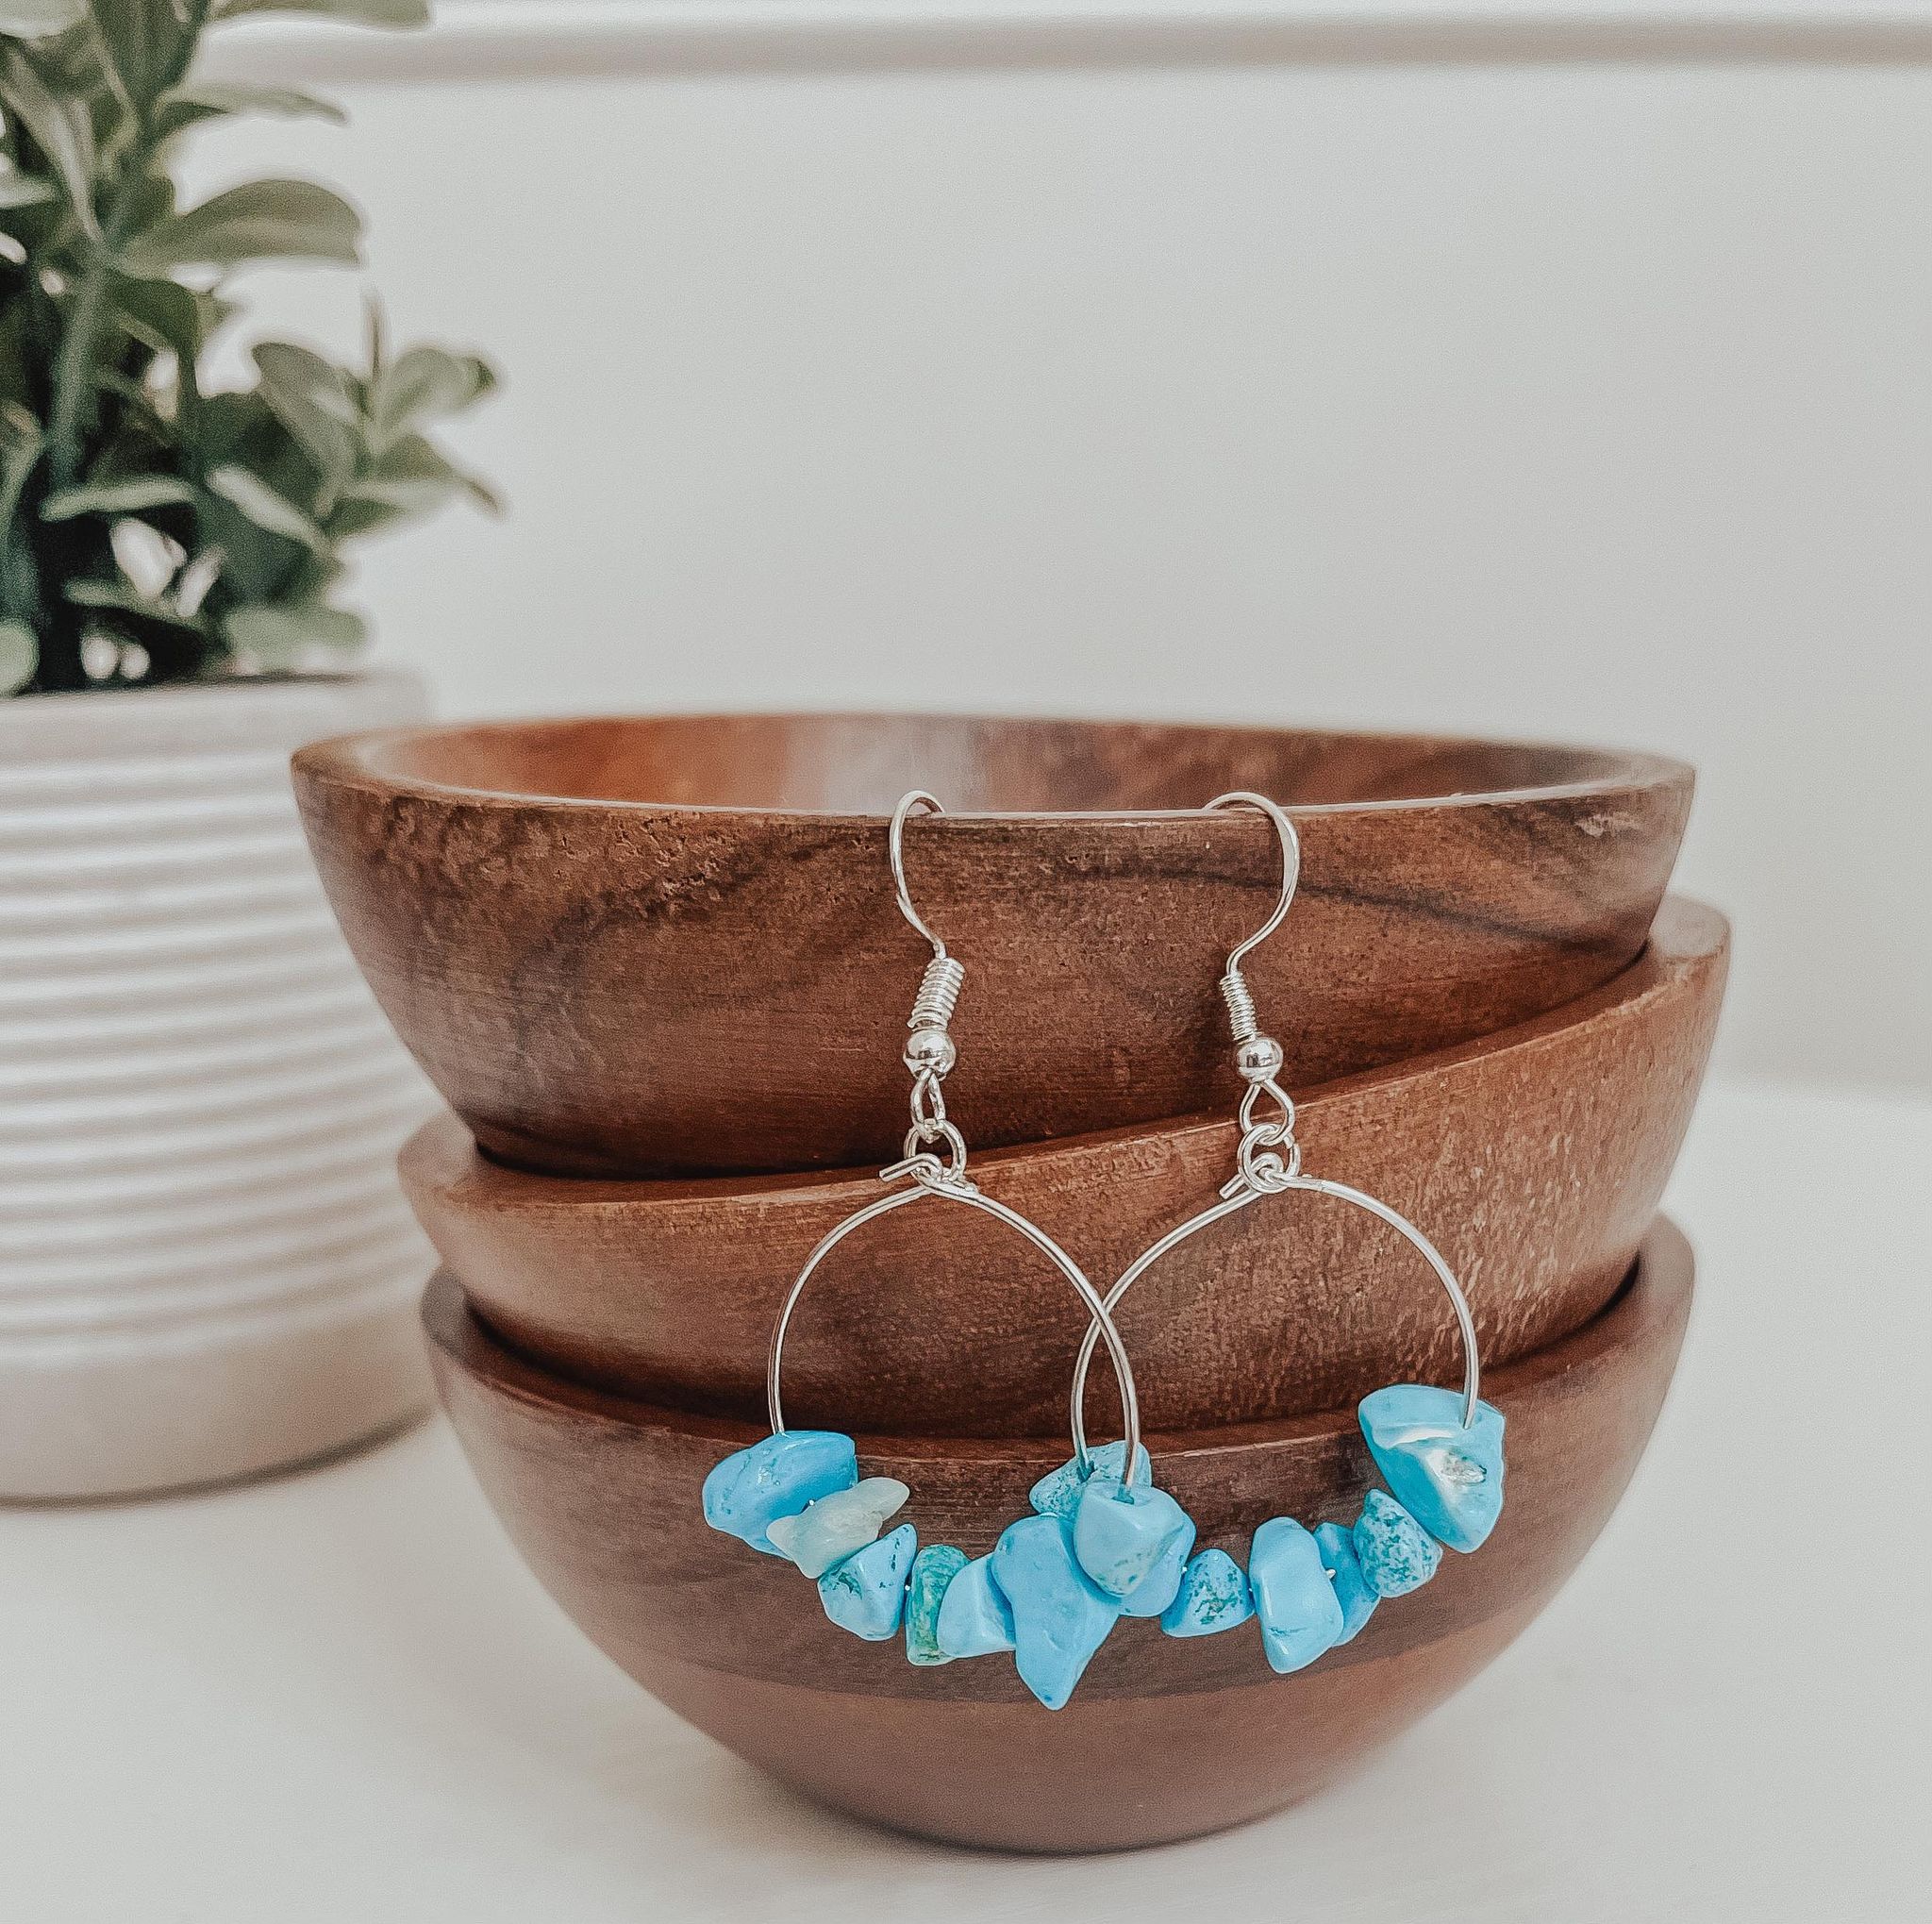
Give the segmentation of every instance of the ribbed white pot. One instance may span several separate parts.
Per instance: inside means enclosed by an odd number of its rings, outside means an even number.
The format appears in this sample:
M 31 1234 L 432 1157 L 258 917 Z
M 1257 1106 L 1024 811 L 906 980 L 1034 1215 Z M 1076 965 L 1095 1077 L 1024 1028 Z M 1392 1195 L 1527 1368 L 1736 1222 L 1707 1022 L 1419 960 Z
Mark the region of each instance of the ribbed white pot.
M 87 1497 L 197 1483 L 293 1464 L 391 1429 L 425 1407 L 429 1394 L 412 1305 L 435 1259 L 404 1206 L 391 1171 L 394 1150 L 433 1104 L 425 1084 L 383 1021 L 341 942 L 309 862 L 289 788 L 288 755 L 308 741 L 421 716 L 421 687 L 401 675 L 366 676 L 0 700 L 0 1497 Z

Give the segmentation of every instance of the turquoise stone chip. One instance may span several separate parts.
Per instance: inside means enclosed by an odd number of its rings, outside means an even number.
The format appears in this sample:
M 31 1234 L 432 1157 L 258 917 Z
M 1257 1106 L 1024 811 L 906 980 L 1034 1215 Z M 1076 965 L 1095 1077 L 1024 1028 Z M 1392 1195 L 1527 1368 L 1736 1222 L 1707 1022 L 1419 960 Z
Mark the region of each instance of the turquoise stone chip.
M 1504 1494 L 1503 1414 L 1480 1400 L 1469 1429 L 1462 1428 L 1463 1395 L 1440 1387 L 1410 1383 L 1387 1386 L 1361 1399 L 1357 1417 L 1372 1455 L 1397 1500 L 1435 1538 L 1457 1551 L 1473 1551 L 1486 1540 L 1501 1514 Z
M 1100 1590 L 1124 1600 L 1136 1595 L 1158 1569 L 1171 1565 L 1164 1597 L 1147 1614 L 1158 1614 L 1171 1600 L 1196 1533 L 1193 1523 L 1170 1494 L 1146 1483 L 1126 1487 L 1109 1477 L 1096 1476 L 1084 1486 L 1073 1521 L 1073 1547 L 1081 1568 Z
M 849 1435 L 817 1430 L 788 1430 L 727 1456 L 706 1476 L 702 1492 L 703 1515 L 709 1526 L 768 1554 L 782 1555 L 765 1532 L 772 1520 L 798 1514 L 814 1500 L 856 1484 L 858 1478 L 855 1445 Z
M 1288 1675 L 1306 1666 L 1342 1639 L 1344 1617 L 1314 1535 L 1295 1520 L 1279 1516 L 1264 1522 L 1256 1532 L 1249 1556 L 1248 1578 L 1267 1659 L 1276 1672 Z
M 993 1579 L 1012 1608 L 1016 1666 L 1022 1681 L 1044 1706 L 1054 1711 L 1066 1704 L 1082 1673 L 1120 1615 L 1120 1603 L 1092 1583 L 1078 1564 L 1063 1519 L 1034 1514 L 1012 1523 L 1001 1536 L 991 1558 Z
M 1348 1527 L 1327 1521 L 1318 1526 L 1313 1532 L 1342 1613 L 1343 1629 L 1337 1644 L 1346 1644 L 1359 1632 L 1382 1599 L 1368 1584 L 1356 1552 L 1353 1536 Z
M 1170 1636 L 1186 1637 L 1212 1634 L 1234 1627 L 1255 1614 L 1249 1581 L 1235 1559 L 1218 1548 L 1200 1552 L 1187 1564 L 1175 1598 L 1161 1616 L 1161 1627 Z
M 1381 1490 L 1372 1489 L 1365 1498 L 1363 1509 L 1353 1529 L 1352 1539 L 1364 1579 L 1380 1598 L 1405 1595 L 1427 1582 L 1439 1567 L 1443 1550 L 1400 1503 Z
M 1195 1537 L 1194 1524 L 1189 1518 L 1185 1534 L 1176 1534 L 1151 1571 L 1123 1603 L 1123 1616 L 1147 1619 L 1162 1615 L 1177 1596 Z
M 992 1577 L 991 1556 L 971 1560 L 953 1576 L 941 1598 L 936 1624 L 936 1643 L 947 1660 L 975 1657 L 1015 1648 L 1014 1620 L 1010 1607 Z
M 908 1660 L 915 1665 L 941 1665 L 952 1660 L 938 1642 L 938 1622 L 943 1596 L 954 1578 L 969 1562 L 963 1551 L 952 1546 L 933 1545 L 920 1550 L 912 1564 L 905 1606 L 905 1636 Z
M 1080 1475 L 1077 1459 L 1072 1458 L 1035 1484 L 1028 1497 L 1033 1509 L 1037 1514 L 1071 1518 L 1075 1512 L 1086 1479 Z M 1094 1474 L 1119 1480 L 1125 1456 L 1125 1444 L 1124 1438 L 1091 1450 L 1089 1460 Z M 1137 1486 L 1147 1481 L 1151 1474 L 1151 1461 L 1143 1446 L 1137 1454 Z
M 886 1520 L 903 1507 L 910 1493 L 905 1482 L 890 1478 L 871 1478 L 815 1500 L 797 1515 L 774 1518 L 766 1530 L 772 1543 L 808 1578 L 816 1579 L 878 1537 Z
M 818 1590 L 826 1614 L 834 1623 L 867 1641 L 886 1641 L 899 1631 L 908 1581 L 917 1551 L 917 1531 L 908 1523 L 848 1556 L 818 1579 Z

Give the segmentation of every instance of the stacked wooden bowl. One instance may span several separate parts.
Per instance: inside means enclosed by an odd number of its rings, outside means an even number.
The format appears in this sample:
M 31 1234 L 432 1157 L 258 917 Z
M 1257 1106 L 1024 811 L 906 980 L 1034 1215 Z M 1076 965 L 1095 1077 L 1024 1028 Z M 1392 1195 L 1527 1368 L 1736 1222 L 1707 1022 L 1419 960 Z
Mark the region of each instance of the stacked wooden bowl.
M 1067 1850 L 1146 1844 L 1242 1820 L 1301 1797 L 1456 1688 L 1531 1618 L 1588 1548 L 1635 1466 L 1674 1366 L 1692 1283 L 1689 1250 L 1655 1212 L 1694 1104 L 1723 990 L 1727 929 L 1715 912 L 1664 895 L 1690 797 L 1690 770 L 1656 757 L 1407 737 L 927 718 L 633 718 L 383 732 L 305 749 L 295 778 L 311 844 L 353 949 L 392 1022 L 452 1106 L 404 1151 L 405 1187 L 444 1262 L 425 1311 L 445 1404 L 508 1530 L 568 1611 L 630 1673 L 696 1725 L 802 1789 L 891 1825 L 972 1843 Z M 1143 1245 L 1208 1202 L 1234 1165 L 1236 1081 L 1214 986 L 1227 953 L 1272 908 L 1279 859 L 1264 819 L 1197 811 L 1224 789 L 1259 789 L 1291 808 L 1305 849 L 1296 908 L 1247 973 L 1298 1101 L 1306 1166 L 1384 1197 L 1432 1236 L 1462 1279 L 1482 1337 L 1486 1390 L 1509 1420 L 1510 1503 L 1492 1539 L 1301 1675 L 1275 1678 L 1255 1636 L 1175 1640 L 1131 1622 L 1107 1643 L 1066 1710 L 1042 1712 L 1001 1662 L 924 1667 L 835 1630 L 793 1571 L 705 1528 L 696 1494 L 710 1464 L 762 1433 L 765 1353 L 777 1304 L 816 1240 L 878 1189 L 905 1127 L 904 1021 L 927 951 L 897 915 L 886 863 L 886 814 L 908 787 L 935 790 L 953 813 L 908 832 L 918 906 L 968 967 L 947 1096 L 984 1190 L 1039 1221 L 1104 1286 Z M 1262 1203 L 1178 1249 L 1122 1308 L 1159 1481 L 1234 1555 L 1268 1515 L 1347 1521 L 1371 1480 L 1353 1403 L 1382 1382 L 1457 1380 L 1454 1328 L 1427 1271 L 1372 1217 L 1303 1195 Z M 923 1539 L 983 1552 L 1066 1450 L 1064 1394 L 1084 1318 L 1050 1268 L 971 1213 L 908 1210 L 843 1245 L 801 1308 L 788 1349 L 787 1417 L 858 1434 L 863 1470 L 907 1481 Z

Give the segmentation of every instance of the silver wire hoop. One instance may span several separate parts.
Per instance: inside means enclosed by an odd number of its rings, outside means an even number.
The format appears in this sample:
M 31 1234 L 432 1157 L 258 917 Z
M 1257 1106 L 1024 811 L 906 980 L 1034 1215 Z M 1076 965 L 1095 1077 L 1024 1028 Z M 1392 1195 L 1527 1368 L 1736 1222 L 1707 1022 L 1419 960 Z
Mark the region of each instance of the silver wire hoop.
M 1107 1294 L 1103 1303 L 1109 1315 L 1137 1280 L 1160 1259 L 1200 1230 L 1235 1214 L 1266 1195 L 1300 1191 L 1331 1196 L 1367 1211 L 1398 1231 L 1427 1262 L 1447 1295 L 1456 1315 L 1464 1362 L 1462 1428 L 1474 1423 L 1479 1393 L 1479 1357 L 1473 1317 L 1458 1281 L 1439 1250 L 1420 1230 L 1394 1209 L 1363 1192 L 1325 1179 L 1291 1174 L 1285 1169 L 1278 1175 L 1271 1175 L 1267 1186 L 1254 1186 L 1239 1176 L 1228 1185 L 1233 1192 L 1168 1232 L 1134 1260 Z M 1100 1333 L 1097 1323 L 1090 1325 L 1078 1352 L 1070 1399 L 1070 1428 L 1078 1460 L 1086 1461 L 1084 1398 L 1087 1380 Z
M 825 1257 L 855 1230 L 927 1196 L 974 1207 L 1012 1230 L 1050 1260 L 1075 1291 L 1090 1313 L 1082 1354 L 1087 1357 L 1104 1340 L 1119 1383 L 1126 1445 L 1122 1485 L 1133 1484 L 1141 1453 L 1139 1404 L 1131 1365 L 1108 1307 L 1092 1281 L 1058 1243 L 1020 1213 L 980 1192 L 966 1175 L 967 1146 L 960 1130 L 947 1116 L 941 1084 L 952 1059 L 946 1029 L 965 970 L 918 912 L 911 899 L 904 862 L 905 825 L 915 809 L 944 814 L 937 798 L 924 790 L 912 790 L 898 801 L 889 826 L 888 852 L 899 910 L 909 926 L 930 945 L 933 952 L 908 1026 L 919 1036 L 938 1036 L 948 1047 L 933 1067 L 915 1067 L 910 1126 L 904 1140 L 902 1160 L 879 1172 L 884 1182 L 910 1179 L 911 1186 L 862 1207 L 828 1231 L 808 1256 L 785 1298 L 774 1330 L 765 1379 L 772 1433 L 785 1433 L 782 1402 L 783 1350 L 791 1320 L 807 1285 Z M 1076 1453 L 1084 1469 L 1088 1461 L 1083 1430 L 1075 1432 Z
M 1277 903 L 1264 923 L 1231 951 L 1221 982 L 1245 1086 L 1240 1107 L 1237 1172 L 1221 1190 L 1221 1199 L 1172 1230 L 1134 1260 L 1108 1292 L 1103 1303 L 1109 1314 L 1141 1275 L 1177 1246 L 1266 1196 L 1300 1191 L 1334 1197 L 1366 1211 L 1395 1230 L 1424 1258 L 1450 1300 L 1457 1321 L 1464 1365 L 1462 1428 L 1474 1421 L 1479 1391 L 1479 1356 L 1474 1320 L 1460 1284 L 1436 1246 L 1410 1221 L 1385 1202 L 1343 1183 L 1301 1174 L 1302 1149 L 1294 1136 L 1295 1104 L 1259 1055 L 1251 1062 L 1241 1052 L 1262 1046 L 1277 1068 L 1281 1051 L 1259 1029 L 1253 997 L 1241 972 L 1241 962 L 1281 926 L 1294 898 L 1301 872 L 1300 837 L 1285 811 L 1270 797 L 1249 790 L 1215 796 L 1203 812 L 1249 806 L 1265 814 L 1275 828 L 1283 859 Z M 1087 1380 L 1101 1330 L 1097 1321 L 1090 1325 L 1079 1349 L 1070 1398 L 1070 1424 L 1077 1461 L 1086 1464 L 1084 1402 Z M 1278 1105 L 1273 1119 L 1261 1119 L 1257 1112 L 1264 1096 Z
M 1120 1384 L 1126 1447 L 1123 1485 L 1134 1482 L 1141 1447 L 1139 1406 L 1130 1363 L 1107 1301 L 1067 1252 L 1051 1237 L 1024 1215 L 969 1185 L 943 1176 L 937 1157 L 915 1159 L 931 1163 L 930 1171 L 897 1164 L 896 1173 L 911 1176 L 915 1185 L 866 1205 L 830 1230 L 811 1252 L 787 1296 L 774 1330 L 767 1369 L 768 1412 L 773 1433 L 784 1433 L 781 1383 L 784 1344 L 791 1317 L 807 1284 L 824 1258 L 851 1233 L 869 1223 L 929 1196 L 976 1208 L 1018 1232 L 1053 1263 L 1080 1297 L 1091 1317 L 1083 1340 L 1082 1358 L 1090 1358 L 1095 1346 L 1104 1340 Z M 1084 1428 L 1075 1417 L 1075 1456 L 1087 1463 Z M 895 1170 L 883 1172 L 890 1180 Z

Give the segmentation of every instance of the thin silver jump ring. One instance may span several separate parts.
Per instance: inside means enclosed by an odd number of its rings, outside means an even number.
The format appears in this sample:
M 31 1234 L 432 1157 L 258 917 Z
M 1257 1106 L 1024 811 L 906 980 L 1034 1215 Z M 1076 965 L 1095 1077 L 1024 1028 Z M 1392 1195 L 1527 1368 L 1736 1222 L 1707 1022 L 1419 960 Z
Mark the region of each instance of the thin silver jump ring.
M 918 1175 L 918 1165 L 928 1161 L 942 1171 L 939 1179 L 956 1183 L 964 1182 L 968 1151 L 963 1136 L 956 1125 L 942 1119 L 924 1128 L 917 1124 L 908 1130 L 902 1146 L 904 1161 L 881 1172 L 882 1179 L 891 1180 L 901 1174 Z M 950 1161 L 942 1163 L 929 1146 L 942 1142 L 947 1146 Z
M 1239 1181 L 1244 1181 L 1263 1194 L 1274 1194 L 1289 1186 L 1301 1175 L 1302 1152 L 1300 1143 L 1285 1132 L 1270 1140 L 1268 1128 L 1251 1131 L 1242 1138 L 1238 1151 Z

